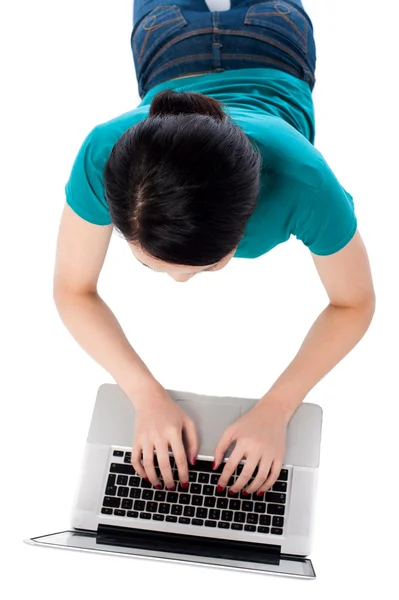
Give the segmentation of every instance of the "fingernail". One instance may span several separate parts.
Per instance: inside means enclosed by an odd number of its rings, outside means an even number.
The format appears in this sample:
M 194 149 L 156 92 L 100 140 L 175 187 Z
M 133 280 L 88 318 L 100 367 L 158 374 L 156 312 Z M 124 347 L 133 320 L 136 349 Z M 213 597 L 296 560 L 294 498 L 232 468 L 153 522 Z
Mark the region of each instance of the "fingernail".
M 196 457 L 193 457 L 192 462 L 193 465 L 195 465 L 196 459 L 198 457 L 194 456 Z
M 149 479 L 146 477 L 143 478 L 148 482 L 149 482 Z
M 263 491 L 259 492 L 258 490 L 257 495 L 258 496 L 264 496 L 262 495 L 266 492 Z
M 181 484 L 184 489 L 187 489 L 189 486 L 189 482 L 184 482 Z
M 224 489 L 224 487 L 220 485 L 217 485 L 217 492 L 222 492 Z
M 216 467 L 216 461 L 214 461 L 212 467 L 213 471 Z
M 175 490 L 175 486 L 170 487 L 166 488 L 170 491 L 174 491 Z
M 162 485 L 160 484 L 159 484 L 154 487 L 157 489 L 162 489 Z
M 237 493 L 231 489 L 229 489 L 228 493 L 231 495 L 233 495 Z
M 242 491 L 243 496 L 247 496 L 250 494 L 248 492 L 244 491 Z

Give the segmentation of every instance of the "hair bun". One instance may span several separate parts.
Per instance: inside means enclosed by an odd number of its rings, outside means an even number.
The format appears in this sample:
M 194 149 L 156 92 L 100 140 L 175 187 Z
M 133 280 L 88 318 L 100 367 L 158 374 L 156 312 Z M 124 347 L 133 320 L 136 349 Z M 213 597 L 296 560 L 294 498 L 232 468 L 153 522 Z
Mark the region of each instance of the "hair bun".
M 178 114 L 201 114 L 206 115 L 221 121 L 225 119 L 226 115 L 223 110 L 223 103 L 213 98 L 199 93 L 189 92 L 176 92 L 175 90 L 167 89 L 158 93 L 152 100 L 148 117 Z

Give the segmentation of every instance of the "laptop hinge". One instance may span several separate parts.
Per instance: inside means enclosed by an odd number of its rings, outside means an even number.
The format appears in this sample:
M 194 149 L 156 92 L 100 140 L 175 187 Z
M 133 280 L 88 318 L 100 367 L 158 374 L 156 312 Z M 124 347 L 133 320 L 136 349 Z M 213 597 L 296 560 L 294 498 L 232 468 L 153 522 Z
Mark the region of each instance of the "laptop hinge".
M 99 524 L 96 539 L 98 543 L 109 545 L 121 546 L 180 554 L 212 557 L 244 561 L 260 562 L 264 564 L 279 564 L 281 557 L 281 546 L 270 544 L 262 544 L 250 542 L 182 534 L 107 525 Z

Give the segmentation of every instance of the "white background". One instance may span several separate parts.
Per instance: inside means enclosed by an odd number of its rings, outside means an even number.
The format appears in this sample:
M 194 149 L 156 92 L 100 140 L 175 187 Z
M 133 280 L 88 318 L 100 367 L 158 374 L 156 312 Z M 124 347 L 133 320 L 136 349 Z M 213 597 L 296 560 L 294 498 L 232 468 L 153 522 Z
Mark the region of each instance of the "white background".
M 366 337 L 306 398 L 323 406 L 324 416 L 316 530 L 312 558 L 318 578 L 314 582 L 157 562 L 36 548 L 23 544 L 22 539 L 66 529 L 97 387 L 113 379 L 84 353 L 61 323 L 52 298 L 52 277 L 57 231 L 64 200 L 64 187 L 80 144 L 92 127 L 138 106 L 139 100 L 130 45 L 132 2 L 107 0 L 29 1 L 8 3 L 2 7 L 2 125 L 1 315 L 2 397 L 1 442 L 2 453 L 1 504 L 2 589 L 8 588 L 7 597 L 64 598 L 89 596 L 101 599 L 130 598 L 143 593 L 148 597 L 184 598 L 229 597 L 330 598 L 391 590 L 387 597 L 394 595 L 398 531 L 394 487 L 397 479 L 398 393 L 398 257 L 397 232 L 398 206 L 397 33 L 399 25 L 395 15 L 396 1 L 338 0 L 304 0 L 314 24 L 318 57 L 314 95 L 316 118 L 316 144 L 344 186 L 354 197 L 360 230 L 370 254 L 377 297 L 377 311 Z M 213 394 L 261 397 L 294 357 L 309 328 L 328 301 L 306 248 L 293 239 L 256 260 L 234 259 L 220 272 L 202 274 L 183 284 L 140 266 L 119 236 L 114 236 L 100 281 L 100 292 L 117 316 L 134 347 L 164 387 Z M 228 9 L 229 1 L 211 0 L 211 9 Z

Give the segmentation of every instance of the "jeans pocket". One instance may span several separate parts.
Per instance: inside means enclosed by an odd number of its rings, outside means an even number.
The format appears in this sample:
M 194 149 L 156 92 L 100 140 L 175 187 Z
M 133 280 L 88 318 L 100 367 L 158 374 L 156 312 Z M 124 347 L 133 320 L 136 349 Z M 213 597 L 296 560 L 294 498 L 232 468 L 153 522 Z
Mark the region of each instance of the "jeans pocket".
M 292 44 L 306 54 L 307 50 L 309 23 L 304 14 L 297 8 L 287 2 L 272 0 L 265 2 L 254 4 L 249 7 L 245 17 L 245 25 L 256 25 L 262 27 L 271 31 L 275 31 L 289 39 Z
M 146 57 L 159 47 L 161 43 L 179 29 L 187 25 L 187 22 L 183 16 L 179 7 L 175 5 L 161 6 L 155 8 L 146 15 L 140 22 L 132 34 L 132 48 L 139 65 L 143 63 Z

